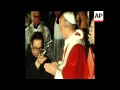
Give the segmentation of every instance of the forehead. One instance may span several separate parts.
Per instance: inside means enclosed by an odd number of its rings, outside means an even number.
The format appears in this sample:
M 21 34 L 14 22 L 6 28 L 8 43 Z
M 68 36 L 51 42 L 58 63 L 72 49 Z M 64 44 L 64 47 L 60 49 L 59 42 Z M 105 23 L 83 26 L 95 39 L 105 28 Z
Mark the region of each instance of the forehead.
M 57 13 L 61 11 L 53 11 Z
M 38 11 L 33 11 L 33 15 L 35 15 L 39 16 L 40 14 L 40 12 Z
M 87 18 L 85 16 L 85 12 L 79 12 L 79 16 L 82 18 Z
M 63 15 L 62 15 L 59 20 L 59 25 L 61 25 L 62 24 L 64 19 L 65 19 Z
M 38 39 L 34 39 L 33 41 L 33 45 L 42 45 L 42 40 Z
M 80 16 L 84 16 L 85 14 L 85 12 L 78 12 L 78 13 Z

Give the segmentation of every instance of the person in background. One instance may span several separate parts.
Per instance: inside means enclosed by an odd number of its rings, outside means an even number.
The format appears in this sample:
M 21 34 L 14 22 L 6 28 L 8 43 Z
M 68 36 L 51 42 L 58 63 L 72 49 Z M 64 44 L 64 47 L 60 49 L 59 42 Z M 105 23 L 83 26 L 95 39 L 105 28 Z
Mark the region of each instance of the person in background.
M 28 19 L 28 15 L 26 13 L 25 18 L 25 29 L 29 24 Z
M 87 78 L 85 79 L 95 79 L 95 53 L 94 49 L 95 41 L 95 26 L 94 19 L 92 19 L 89 30 L 89 32 L 88 36 L 90 40 L 91 45 L 90 45 L 88 53 L 87 62 L 86 68 L 84 76 Z
M 31 18 L 32 22 L 25 30 L 25 38 L 26 42 L 25 40 L 25 45 L 26 49 L 25 47 L 26 52 L 29 51 L 30 47 L 30 39 L 34 32 L 41 32 L 43 35 L 44 39 L 44 43 L 46 43 L 51 40 L 51 35 L 49 30 L 48 27 L 45 26 L 43 22 L 42 23 L 40 16 L 41 18 L 40 14 L 41 15 L 40 11 L 31 11 Z M 51 48 L 49 48 L 48 52 L 49 52 Z
M 60 11 L 54 11 L 55 13 L 56 19 L 55 17 L 54 28 L 54 60 L 57 60 L 57 62 L 60 58 L 62 54 L 64 44 L 64 40 L 61 33 L 59 31 L 59 19 L 62 12 Z
M 90 79 L 95 79 L 95 53 L 94 49 L 95 41 L 95 24 L 94 19 L 92 19 L 89 32 L 89 35 L 88 35 L 90 39 L 91 45 L 89 49 L 88 58 L 88 64 L 90 73 L 89 76 Z
M 25 28 L 29 26 L 31 22 L 31 16 L 29 12 L 26 12 L 25 15 Z
M 87 11 L 78 11 L 76 16 L 77 22 L 78 20 L 77 26 L 78 24 L 79 29 L 83 30 L 84 34 L 84 40 L 85 42 L 84 43 L 86 48 L 86 52 L 88 55 L 88 49 L 90 45 L 88 38 L 89 28 L 89 22 L 87 14 Z

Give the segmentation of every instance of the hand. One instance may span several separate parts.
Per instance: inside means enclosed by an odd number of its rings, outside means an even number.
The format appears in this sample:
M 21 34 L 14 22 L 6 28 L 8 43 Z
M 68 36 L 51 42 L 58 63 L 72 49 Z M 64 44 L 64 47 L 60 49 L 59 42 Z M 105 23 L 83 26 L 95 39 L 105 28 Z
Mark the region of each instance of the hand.
M 38 70 L 39 68 L 42 63 L 43 65 L 43 63 L 47 58 L 39 55 L 36 61 L 35 60 L 35 65 Z
M 52 62 L 52 65 L 54 65 L 58 67 L 58 66 L 57 62 Z
M 58 68 L 58 67 L 57 63 L 53 62 L 54 63 L 45 63 L 44 67 L 46 72 L 51 73 L 49 74 L 55 75 Z
M 44 62 L 47 58 L 48 57 L 41 56 L 39 54 L 37 59 L 40 64 L 43 64 Z

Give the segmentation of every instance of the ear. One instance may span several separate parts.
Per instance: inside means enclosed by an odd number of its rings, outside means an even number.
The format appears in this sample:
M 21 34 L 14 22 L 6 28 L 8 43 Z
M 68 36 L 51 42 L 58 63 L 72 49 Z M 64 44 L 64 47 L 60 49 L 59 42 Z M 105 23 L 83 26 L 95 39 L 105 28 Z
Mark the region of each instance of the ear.
M 68 33 L 69 31 L 70 33 L 70 27 L 67 26 L 66 28 Z
M 30 43 L 30 46 L 32 50 L 32 43 Z

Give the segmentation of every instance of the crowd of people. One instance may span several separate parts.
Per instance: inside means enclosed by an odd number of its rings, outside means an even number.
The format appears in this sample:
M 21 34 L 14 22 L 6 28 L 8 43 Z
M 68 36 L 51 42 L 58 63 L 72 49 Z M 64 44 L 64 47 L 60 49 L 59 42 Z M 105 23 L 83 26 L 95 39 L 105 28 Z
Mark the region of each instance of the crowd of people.
M 31 12 L 26 12 L 25 17 L 25 56 L 26 54 L 25 63 L 25 78 L 28 79 L 95 79 L 95 54 L 94 50 L 95 40 L 95 25 L 93 15 L 93 11 L 48 11 L 44 16 L 43 12 L 39 11 L 29 11 Z M 49 44 L 47 50 L 45 47 L 47 46 L 45 46 L 49 41 L 53 41 L 53 42 Z M 46 54 L 40 54 L 44 49 L 44 53 Z

